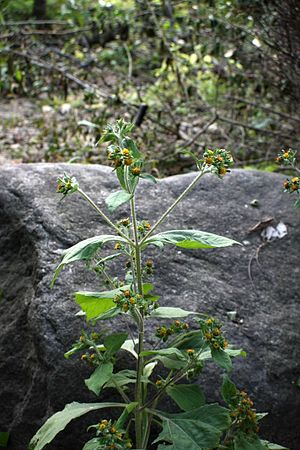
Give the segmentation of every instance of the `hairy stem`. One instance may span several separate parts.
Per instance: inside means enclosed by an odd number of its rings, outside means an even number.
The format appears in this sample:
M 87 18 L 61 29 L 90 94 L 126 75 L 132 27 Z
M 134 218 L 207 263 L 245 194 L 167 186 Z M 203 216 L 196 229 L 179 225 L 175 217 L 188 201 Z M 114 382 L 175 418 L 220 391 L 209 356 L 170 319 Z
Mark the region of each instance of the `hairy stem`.
M 139 310 L 140 319 L 138 325 L 138 349 L 137 372 L 137 376 L 135 390 L 135 400 L 138 404 L 135 415 L 135 423 L 136 445 L 137 448 L 143 448 L 143 427 L 144 429 L 143 418 L 144 412 L 142 409 L 144 399 L 143 398 L 142 376 L 144 367 L 144 359 L 140 355 L 143 350 L 144 342 L 144 314 L 142 309 Z M 135 248 L 135 271 L 138 294 L 143 295 L 142 272 L 140 247 L 138 241 L 138 228 L 135 207 L 135 198 L 133 196 L 130 202 Z

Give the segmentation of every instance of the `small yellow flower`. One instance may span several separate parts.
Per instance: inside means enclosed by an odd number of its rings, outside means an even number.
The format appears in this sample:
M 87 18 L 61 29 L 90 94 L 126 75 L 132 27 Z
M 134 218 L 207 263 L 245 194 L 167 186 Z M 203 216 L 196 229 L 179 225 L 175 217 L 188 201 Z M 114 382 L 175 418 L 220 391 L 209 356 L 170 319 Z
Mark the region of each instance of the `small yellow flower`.
M 128 156 L 130 153 L 128 149 L 126 148 L 122 150 L 122 154 L 125 156 Z
M 110 429 L 110 431 L 113 435 L 114 434 L 116 433 L 116 429 L 113 425 Z
M 207 165 L 211 165 L 213 161 L 213 158 L 211 157 L 207 157 L 206 159 L 205 157 L 205 162 Z
M 141 171 L 142 170 L 138 167 L 133 167 L 131 171 L 133 175 L 137 176 L 140 175 Z
M 287 189 L 289 188 L 289 182 L 287 179 L 284 183 L 284 188 Z
M 208 332 L 206 333 L 205 334 L 205 339 L 209 341 L 210 340 L 212 339 L 212 334 Z
M 95 359 L 95 354 L 91 354 L 90 359 L 93 360 Z
M 157 385 L 155 386 L 161 386 L 162 384 L 162 380 L 156 380 L 155 384 Z
M 121 244 L 119 242 L 115 244 L 114 248 L 115 250 L 119 250 L 121 248 Z
M 125 290 L 124 292 L 124 296 L 128 298 L 132 295 L 131 294 L 129 290 Z
M 79 339 L 81 341 L 79 342 L 84 342 L 85 338 L 85 337 L 81 335 Z
M 227 348 L 229 344 L 227 340 L 224 340 L 224 349 L 226 349 Z
M 289 151 L 288 151 L 284 153 L 283 156 L 284 158 L 288 158 L 290 156 Z
M 220 347 L 219 343 L 218 342 L 214 342 L 213 345 L 213 346 L 215 349 L 219 349 Z
M 206 320 L 206 324 L 209 325 L 211 325 L 213 322 L 214 321 L 210 318 Z
M 291 181 L 294 183 L 298 183 L 299 181 L 299 177 L 294 177 L 294 179 L 293 177 Z
M 133 159 L 131 158 L 126 159 L 124 160 L 124 164 L 127 166 L 129 166 L 133 163 Z
M 134 297 L 131 297 L 129 301 L 131 305 L 134 305 L 136 302 Z
M 104 423 L 100 423 L 99 426 L 99 428 L 102 432 L 106 427 L 106 425 Z
M 195 353 L 195 350 L 193 349 L 188 349 L 185 351 L 189 354 L 187 355 L 191 355 Z
M 227 173 L 227 169 L 225 167 L 221 167 L 219 171 L 220 175 L 225 175 Z
M 82 360 L 86 360 L 87 359 L 87 355 L 85 354 L 84 353 L 81 357 Z

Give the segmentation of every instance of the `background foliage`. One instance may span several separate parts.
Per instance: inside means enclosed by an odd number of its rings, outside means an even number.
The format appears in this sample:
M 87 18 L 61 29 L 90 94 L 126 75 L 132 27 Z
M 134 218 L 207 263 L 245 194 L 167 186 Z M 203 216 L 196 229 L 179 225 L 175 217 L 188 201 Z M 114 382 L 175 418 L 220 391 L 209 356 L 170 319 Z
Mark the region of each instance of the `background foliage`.
M 97 1 L 79 0 L 36 0 L 35 4 L 47 6 L 39 12 L 39 20 L 35 19 L 33 1 L 5 0 L 1 2 L 0 47 L 0 88 L 4 101 L 3 123 L 0 130 L 4 157 L 25 162 L 48 161 L 67 161 L 74 157 L 77 162 L 104 162 L 104 158 L 94 144 L 104 124 L 121 116 L 139 123 L 138 138 L 147 155 L 150 168 L 156 173 L 159 160 L 161 175 L 179 173 L 193 168 L 193 159 L 182 151 L 204 150 L 205 146 L 230 148 L 238 165 L 279 170 L 273 163 L 274 156 L 281 147 L 297 147 L 299 136 L 299 71 L 297 55 L 300 47 L 299 5 L 296 0 L 279 1 L 235 0 L 180 1 L 162 0 Z M 14 101 L 21 98 L 17 106 Z

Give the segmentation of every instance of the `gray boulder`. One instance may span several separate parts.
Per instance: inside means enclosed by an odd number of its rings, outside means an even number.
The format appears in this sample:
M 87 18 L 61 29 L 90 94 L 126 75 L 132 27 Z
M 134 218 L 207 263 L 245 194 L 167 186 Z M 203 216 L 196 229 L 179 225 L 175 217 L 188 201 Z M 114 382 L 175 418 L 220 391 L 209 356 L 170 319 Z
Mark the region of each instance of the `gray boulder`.
M 151 250 L 151 256 L 155 258 L 157 273 L 155 280 L 156 291 L 162 295 L 161 305 L 173 305 L 212 314 L 223 320 L 230 342 L 247 351 L 247 359 L 235 359 L 232 378 L 252 395 L 258 411 L 267 411 L 270 415 L 262 422 L 261 434 L 265 438 L 297 450 L 300 444 L 300 392 L 296 385 L 299 375 L 300 346 L 299 331 L 299 291 L 300 211 L 293 208 L 291 197 L 282 193 L 283 176 L 264 172 L 236 170 L 222 180 L 207 175 L 179 206 L 164 225 L 162 229 L 196 228 L 231 237 L 246 245 L 217 250 Z M 74 314 L 79 310 L 72 298 L 72 292 L 78 289 L 98 290 L 98 280 L 81 264 L 67 267 L 62 273 L 53 289 L 49 288 L 54 267 L 58 263 L 62 250 L 87 237 L 107 232 L 107 227 L 83 199 L 75 194 L 62 201 L 55 195 L 56 177 L 66 171 L 76 176 L 84 190 L 105 208 L 103 199 L 118 186 L 110 168 L 99 166 L 32 164 L 2 167 L 0 182 L 0 325 L 0 431 L 11 431 L 9 450 L 25 450 L 31 437 L 47 418 L 70 401 L 97 401 L 96 397 L 87 391 L 83 382 L 89 371 L 76 358 L 66 361 L 62 355 L 78 337 L 81 329 L 85 327 L 84 320 Z M 196 174 L 188 174 L 165 179 L 154 185 L 143 181 L 137 196 L 138 216 L 153 222 L 186 186 Z M 79 450 L 87 439 L 86 424 L 98 422 L 100 416 L 95 415 L 67 427 L 48 448 L 54 450 Z M 258 230 L 249 230 L 266 218 L 272 218 L 275 226 L 281 221 L 287 226 L 287 236 L 264 244 Z M 220 370 L 213 365 L 206 369 L 200 381 L 205 387 L 209 402 L 219 398 Z M 114 218 L 126 217 L 126 208 L 122 207 L 114 214 Z M 258 199 L 259 207 L 250 206 L 253 199 Z M 236 315 L 227 313 L 236 310 Z M 110 392 L 103 397 L 110 398 Z

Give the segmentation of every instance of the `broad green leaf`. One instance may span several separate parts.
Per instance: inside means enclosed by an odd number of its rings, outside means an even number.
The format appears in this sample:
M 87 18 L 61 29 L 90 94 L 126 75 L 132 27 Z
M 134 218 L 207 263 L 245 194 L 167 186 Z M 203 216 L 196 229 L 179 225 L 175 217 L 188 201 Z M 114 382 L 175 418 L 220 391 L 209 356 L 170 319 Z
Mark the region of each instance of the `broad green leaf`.
M 182 410 L 186 411 L 203 406 L 205 402 L 205 398 L 204 394 L 202 390 L 198 385 L 188 384 L 180 384 L 172 386 L 168 386 L 166 390 L 167 393 L 175 402 Z
M 115 388 L 116 384 L 121 387 L 127 385 L 127 384 L 131 384 L 136 382 L 136 371 L 134 370 L 125 369 L 115 373 L 113 373 L 111 377 L 107 382 L 104 387 L 105 388 Z
M 99 448 L 99 438 L 94 438 L 86 442 L 86 443 L 82 449 L 83 450 L 98 450 Z
M 235 406 L 236 404 L 236 397 L 238 392 L 235 385 L 229 378 L 227 375 L 225 375 L 223 381 L 221 389 L 221 393 L 224 400 L 228 405 L 232 405 Z
M 120 185 L 124 190 L 124 191 L 128 192 L 127 187 L 125 182 L 124 167 L 123 165 L 116 169 L 116 172 Z
M 186 361 L 187 360 L 183 353 L 181 352 L 176 348 L 165 348 L 167 349 L 151 350 L 147 350 L 140 353 L 140 356 L 149 356 L 153 355 L 166 356 L 169 358 Z
M 31 440 L 29 446 L 29 450 L 42 450 L 45 446 L 47 444 L 51 442 L 59 432 L 63 430 L 72 420 L 85 414 L 92 411 L 100 409 L 118 407 L 123 408 L 127 406 L 126 404 L 122 403 L 115 403 L 111 402 L 101 403 L 90 403 L 92 404 L 85 403 L 81 404 L 76 402 L 71 403 L 66 405 L 64 409 L 51 416 L 37 432 Z
M 232 362 L 230 357 L 224 350 L 218 349 L 212 349 L 211 352 L 212 357 L 215 362 L 222 368 L 226 369 L 228 371 L 232 369 Z
M 221 236 L 206 232 L 195 230 L 172 230 L 160 233 L 149 238 L 145 242 L 145 244 L 153 244 L 157 243 L 164 244 L 170 244 L 175 245 L 179 247 L 190 249 L 207 248 L 218 248 L 230 246 L 235 244 L 239 244 L 238 242 L 229 238 Z
M 184 310 L 180 308 L 174 307 L 158 307 L 158 308 L 152 311 L 150 315 L 150 317 L 155 318 L 183 318 L 193 314 L 199 314 L 199 313 L 191 311 Z
M 213 448 L 217 446 L 223 431 L 227 429 L 231 422 L 228 410 L 216 404 L 202 406 L 181 414 L 167 414 L 160 411 L 150 411 L 154 414 L 160 417 L 163 422 L 163 429 L 155 442 L 162 440 L 173 443 L 172 450 L 178 450 L 186 449 L 193 450 L 202 450 L 208 448 Z
M 9 436 L 9 432 L 0 432 L 0 447 L 7 447 Z
M 234 450 L 266 450 L 269 448 L 263 443 L 262 443 L 257 435 L 248 435 L 244 433 L 238 433 L 234 438 Z
M 119 418 L 116 423 L 116 428 L 118 429 L 123 428 L 125 424 L 127 419 L 131 412 L 135 409 L 138 404 L 138 402 L 130 402 L 126 407 Z
M 93 391 L 98 396 L 100 392 L 105 383 L 111 378 L 113 371 L 113 364 L 110 362 L 106 362 L 108 363 L 103 363 L 95 369 L 95 370 L 90 377 L 90 378 L 85 380 L 85 383 L 89 390 Z
M 122 313 L 122 311 L 120 308 L 116 307 L 114 307 L 101 314 L 97 316 L 93 319 L 93 323 L 95 323 L 99 320 L 105 320 L 113 318 Z
M 124 239 L 119 236 L 111 235 L 104 235 L 100 236 L 95 236 L 79 242 L 65 251 L 62 259 L 60 263 L 56 269 L 52 280 L 51 287 L 53 286 L 58 275 L 65 265 L 81 260 L 88 260 L 92 258 L 100 247 L 106 243 L 111 241 L 126 242 Z
M 202 331 L 198 330 L 194 330 L 180 335 L 175 338 L 170 345 L 177 348 L 181 350 L 185 350 L 191 348 L 198 350 L 207 348 L 207 345 L 203 338 L 203 336 Z M 210 350 L 209 352 L 209 357 L 211 357 Z
M 183 354 L 182 352 L 175 348 L 165 348 L 167 349 L 153 350 L 145 351 L 141 353 L 141 356 L 150 356 L 154 355 L 155 356 L 155 360 L 161 361 L 161 362 L 166 368 L 171 369 L 179 369 L 183 367 L 187 364 L 187 359 Z
M 111 291 L 107 291 L 96 293 L 98 292 L 87 292 L 81 291 L 74 294 L 76 302 L 86 314 L 86 318 L 88 321 L 98 316 L 115 307 L 115 304 L 113 300 L 116 294 L 115 290 Z
M 158 362 L 159 361 L 168 369 L 174 369 L 178 370 L 186 366 L 187 362 L 184 360 L 175 359 L 171 357 L 162 356 L 158 356 L 155 358 Z
M 123 190 L 112 193 L 108 196 L 105 201 L 108 208 L 110 212 L 114 212 L 118 207 L 127 202 L 132 198 L 132 194 L 128 193 Z
M 148 173 L 142 173 L 140 176 L 140 178 L 145 179 L 156 184 L 157 183 L 157 179 L 152 175 Z
M 157 365 L 157 361 L 156 361 L 148 363 L 144 366 L 143 375 L 144 377 L 148 379 L 151 375 L 156 365 Z
M 120 349 L 126 340 L 128 336 L 127 333 L 117 333 L 107 336 L 104 340 L 104 345 L 108 352 L 113 355 L 114 354 Z
M 268 450 L 290 450 L 287 448 L 277 444 L 271 443 L 265 440 L 261 440 L 262 445 L 264 445 L 266 446 Z
M 138 359 L 138 355 L 136 351 L 135 350 L 135 346 L 138 342 L 138 339 L 135 339 L 134 341 L 131 339 L 129 339 L 124 342 L 121 348 L 122 349 L 130 353 L 137 359 Z

